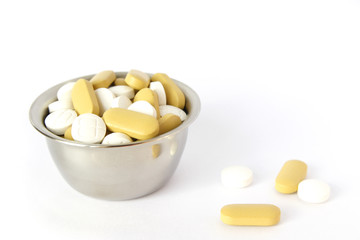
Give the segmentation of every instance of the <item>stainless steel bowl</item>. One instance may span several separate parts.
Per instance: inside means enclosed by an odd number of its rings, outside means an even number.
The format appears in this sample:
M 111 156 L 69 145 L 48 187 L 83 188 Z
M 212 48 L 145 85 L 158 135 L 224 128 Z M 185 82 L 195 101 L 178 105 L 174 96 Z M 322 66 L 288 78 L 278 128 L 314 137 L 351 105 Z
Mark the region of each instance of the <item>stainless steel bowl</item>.
M 41 133 L 46 137 L 46 141 L 51 155 L 55 163 L 61 174 L 71 187 L 84 194 L 96 198 L 110 200 L 124 200 L 137 198 L 151 193 L 163 187 L 173 174 L 179 162 L 185 146 L 189 126 L 197 117 L 200 111 L 200 100 L 197 94 L 189 87 L 183 83 L 174 80 L 183 92 L 186 98 L 186 104 L 185 108 L 188 114 L 188 118 L 178 127 L 171 131 L 148 140 L 135 142 L 126 145 L 116 146 L 110 146 L 98 144 L 85 144 L 67 140 L 52 133 L 45 127 L 44 120 L 48 112 L 48 104 L 56 100 L 56 94 L 58 89 L 67 82 L 64 82 L 53 87 L 41 94 L 32 104 L 29 114 L 32 125 Z M 90 79 L 93 75 L 89 75 L 67 81 L 75 81 L 80 78 Z M 116 72 L 117 77 L 125 77 L 126 72 Z

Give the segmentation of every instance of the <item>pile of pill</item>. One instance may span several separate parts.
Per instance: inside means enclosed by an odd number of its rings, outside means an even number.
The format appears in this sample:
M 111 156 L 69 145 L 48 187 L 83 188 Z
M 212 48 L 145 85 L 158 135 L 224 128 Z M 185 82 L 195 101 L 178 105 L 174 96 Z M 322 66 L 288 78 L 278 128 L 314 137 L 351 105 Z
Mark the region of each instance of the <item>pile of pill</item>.
M 276 225 L 280 221 L 280 217 L 281 211 L 277 206 L 270 204 L 230 204 L 224 206 L 220 211 L 220 217 L 222 222 L 229 225 L 246 226 L 269 226 Z M 232 166 L 225 168 L 221 171 L 221 181 L 224 186 L 228 189 L 234 190 L 244 188 L 248 186 L 252 183 L 253 179 L 253 174 L 252 170 L 247 167 L 237 165 L 239 166 Z
M 116 74 L 112 71 L 103 71 L 95 75 L 90 79 L 79 79 L 75 82 L 69 82 L 60 87 L 57 93 L 57 100 L 48 105 L 49 114 L 46 117 L 44 122 L 46 127 L 53 133 L 68 139 L 90 144 L 95 144 L 99 143 L 113 145 L 127 144 L 133 141 L 149 139 L 169 131 L 177 127 L 188 117 L 184 110 L 185 104 L 185 96 L 181 90 L 172 79 L 165 74 L 161 73 L 157 73 L 151 76 L 138 70 L 130 70 L 124 78 L 117 78 Z
M 303 161 L 297 160 L 288 160 L 283 166 L 277 176 L 275 182 L 275 188 L 279 193 L 288 194 L 297 193 L 300 200 L 311 203 L 322 203 L 328 200 L 330 193 L 330 188 L 328 184 L 318 179 L 306 179 L 307 170 L 307 166 Z M 280 220 L 280 210 L 277 206 L 270 204 L 230 204 L 223 207 L 220 212 L 220 218 L 225 224 L 243 226 L 269 226 L 276 225 Z M 253 174 L 251 170 L 244 166 L 232 166 L 226 168 L 221 171 L 221 181 L 226 188 L 233 189 L 238 189 L 246 187 L 250 185 L 253 179 Z
M 298 198 L 306 202 L 313 203 L 322 203 L 328 200 L 330 193 L 330 188 L 328 184 L 320 180 L 316 179 L 306 179 L 307 169 L 307 165 L 303 161 L 297 160 L 288 160 L 283 166 L 277 176 L 275 182 L 275 188 L 279 193 L 289 194 L 297 192 Z

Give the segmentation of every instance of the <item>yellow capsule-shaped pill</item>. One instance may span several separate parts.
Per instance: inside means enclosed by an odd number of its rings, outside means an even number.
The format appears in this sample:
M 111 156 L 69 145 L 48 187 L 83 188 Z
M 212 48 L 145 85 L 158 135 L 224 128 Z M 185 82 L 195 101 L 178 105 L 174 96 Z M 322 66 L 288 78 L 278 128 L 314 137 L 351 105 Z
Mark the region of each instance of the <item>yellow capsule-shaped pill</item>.
M 140 90 L 140 89 L 148 87 L 148 86 L 150 82 L 150 78 L 147 74 L 142 72 L 138 70 L 130 70 L 127 74 L 125 78 L 125 80 L 126 84 L 136 90 Z
M 125 81 L 125 78 L 116 78 L 115 82 L 114 80 L 114 85 L 118 86 L 119 85 L 127 85 Z
M 185 105 L 185 97 L 182 91 L 181 90 L 170 77 L 163 73 L 156 73 L 151 77 L 151 81 L 159 81 L 163 86 L 165 90 L 166 96 L 167 104 L 183 109 Z
M 64 138 L 70 140 L 74 140 L 71 134 L 71 128 L 72 130 L 71 126 L 65 131 L 64 136 Z
M 99 106 L 95 93 L 93 86 L 88 80 L 82 79 L 78 79 L 74 86 L 71 93 L 72 101 L 74 108 L 78 115 L 85 113 L 92 113 L 96 115 L 99 115 Z
M 113 71 L 109 70 L 110 71 L 103 71 L 97 74 L 93 77 L 90 80 L 90 84 L 91 82 L 94 88 L 94 89 L 103 88 L 107 88 L 115 81 L 116 77 L 115 73 Z
M 112 108 L 108 110 L 103 114 L 103 119 L 108 129 L 113 132 L 119 132 L 124 133 L 128 135 L 133 138 L 141 140 L 149 139 L 158 135 L 159 129 L 159 124 L 157 119 L 149 115 L 138 112 L 132 111 L 127 109 L 117 108 Z
M 162 117 L 159 120 L 159 135 L 167 132 L 179 126 L 182 122 L 179 116 L 169 113 L 167 114 L 166 114 Z
M 157 115 L 158 120 L 160 118 L 160 114 L 158 98 L 157 94 L 149 88 L 144 88 L 142 89 L 136 93 L 136 94 L 133 101 L 135 102 L 140 101 L 147 101 L 155 108 Z
M 297 192 L 298 186 L 299 183 L 304 179 L 305 179 L 307 172 L 307 166 L 303 161 L 297 160 L 290 160 L 286 162 L 285 163 L 278 174 L 275 181 L 275 188 L 278 192 L 288 194 Z
M 280 220 L 281 211 L 277 206 L 270 204 L 233 204 L 224 206 L 221 210 L 221 220 L 226 224 L 230 225 L 249 226 L 269 226 L 276 225 Z

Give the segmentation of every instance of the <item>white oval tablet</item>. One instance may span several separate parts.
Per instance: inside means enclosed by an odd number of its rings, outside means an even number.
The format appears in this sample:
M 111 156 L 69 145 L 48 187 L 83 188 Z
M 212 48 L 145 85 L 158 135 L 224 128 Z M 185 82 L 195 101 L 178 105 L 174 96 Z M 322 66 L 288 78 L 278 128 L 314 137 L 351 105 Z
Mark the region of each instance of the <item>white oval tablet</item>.
M 132 101 L 127 97 L 123 95 L 121 96 L 119 96 L 113 99 L 111 104 L 111 108 L 122 108 L 127 109 L 132 103 Z
M 132 139 L 127 135 L 126 134 L 117 132 L 118 133 L 113 133 L 109 134 L 103 139 L 102 144 L 114 145 L 118 145 L 125 144 L 132 142 Z
M 186 120 L 187 116 L 185 112 L 181 109 L 177 107 L 170 105 L 161 105 L 163 106 L 159 106 L 160 116 L 162 117 L 167 114 L 170 113 L 174 114 L 180 117 L 181 121 L 182 121 Z
M 77 116 L 76 112 L 74 110 L 66 109 L 61 109 L 51 113 L 46 117 L 44 122 L 46 127 L 53 133 L 57 135 L 64 135 L 66 129 L 70 127 Z
M 321 203 L 327 201 L 330 195 L 330 188 L 328 184 L 320 180 L 314 179 L 305 179 L 299 183 L 298 188 L 297 194 L 299 198 L 300 199 L 306 202 L 313 203 Z
M 158 99 L 159 105 L 166 105 L 166 95 L 165 90 L 163 86 L 160 81 L 154 81 L 156 82 L 151 82 L 149 88 L 158 94 Z
M 65 109 L 74 109 L 73 105 L 71 101 L 67 101 L 59 100 L 54 102 L 53 102 L 48 105 L 49 112 L 51 113 L 58 110 Z
M 134 91 L 134 89 L 128 86 L 124 85 L 120 85 L 116 86 L 113 86 L 108 89 L 114 93 L 116 97 L 124 95 L 125 96 L 129 98 L 129 99 L 133 99 L 135 94 Z
M 252 183 L 253 179 L 253 173 L 249 168 L 242 166 L 233 166 L 225 168 L 221 172 L 221 180 L 223 185 L 228 188 L 243 188 L 248 186 Z
M 73 122 L 71 130 L 71 134 L 74 140 L 89 144 L 96 143 L 100 143 L 104 137 L 106 133 L 106 126 L 103 120 L 98 116 L 94 114 L 88 113 L 84 113 L 86 114 L 82 114 L 75 118 Z
M 67 101 L 71 100 L 71 92 L 75 83 L 76 82 L 70 82 L 65 84 L 61 87 L 59 89 L 57 92 L 57 96 L 58 100 Z
M 102 116 L 105 111 L 111 108 L 111 105 L 113 100 L 115 96 L 113 92 L 106 88 L 99 88 L 95 90 L 95 93 L 99 104 L 100 112 L 99 110 L 99 115 Z
M 141 100 L 142 101 L 137 101 L 131 104 L 128 108 L 128 110 L 130 110 L 143 113 L 154 117 L 157 118 L 157 114 L 156 110 L 149 102 Z

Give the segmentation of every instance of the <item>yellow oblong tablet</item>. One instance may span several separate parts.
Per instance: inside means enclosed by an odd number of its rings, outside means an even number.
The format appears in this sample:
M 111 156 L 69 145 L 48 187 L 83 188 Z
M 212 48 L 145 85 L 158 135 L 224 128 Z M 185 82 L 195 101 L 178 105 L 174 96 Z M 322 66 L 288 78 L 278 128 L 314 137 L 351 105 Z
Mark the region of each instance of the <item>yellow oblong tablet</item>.
M 278 174 L 275 181 L 275 188 L 278 192 L 288 194 L 297 192 L 298 186 L 299 183 L 304 179 L 305 179 L 307 172 L 307 166 L 303 161 L 297 160 L 290 160 L 286 162 L 285 163 Z
M 70 140 L 74 140 L 71 134 L 71 131 L 72 127 L 71 126 L 65 131 L 64 136 L 64 138 Z
M 127 109 L 117 108 L 112 108 L 108 110 L 103 114 L 103 119 L 108 129 L 113 132 L 119 132 L 124 133 L 130 136 L 130 137 L 142 140 L 148 139 L 157 136 L 159 131 L 159 124 L 157 119 L 149 115 L 138 112 L 132 111 Z
M 93 77 L 91 78 L 90 82 L 93 85 L 94 89 L 103 88 L 107 88 L 114 82 L 116 78 L 116 74 L 112 71 L 111 70 L 107 71 L 103 71 L 97 74 Z
M 150 82 L 150 78 L 147 74 L 142 72 L 138 70 L 130 70 L 127 74 L 125 78 L 125 83 L 136 90 L 140 90 L 140 89 L 148 87 L 148 86 Z
M 72 101 L 74 108 L 78 115 L 85 113 L 92 113 L 96 115 L 99 115 L 99 106 L 95 93 L 93 86 L 88 80 L 82 79 L 78 79 L 74 86 L 71 93 Z
M 166 114 L 162 117 L 159 120 L 159 135 L 167 132 L 179 126 L 182 122 L 179 116 L 169 113 L 167 114 Z
M 133 101 L 135 102 L 138 101 L 147 101 L 155 108 L 157 115 L 158 120 L 160 118 L 160 114 L 158 98 L 157 93 L 152 90 L 149 88 L 144 88 L 142 89 L 136 93 L 136 94 Z
M 270 204 L 232 204 L 224 206 L 221 210 L 221 219 L 224 223 L 229 225 L 248 226 L 269 226 L 276 225 L 280 220 L 281 211 L 277 206 Z
M 123 85 L 127 85 L 125 81 L 125 78 L 116 78 L 115 82 L 114 80 L 114 85 L 116 86 Z
M 181 90 L 170 77 L 163 73 L 156 73 L 151 77 L 151 81 L 159 81 L 163 86 L 165 90 L 166 96 L 167 104 L 183 109 L 185 105 L 185 97 L 182 91 Z

